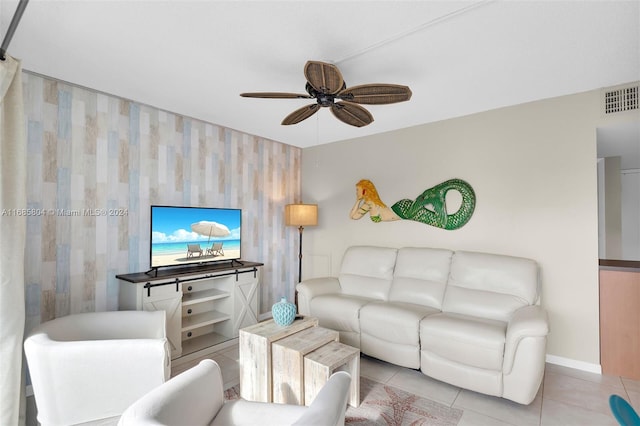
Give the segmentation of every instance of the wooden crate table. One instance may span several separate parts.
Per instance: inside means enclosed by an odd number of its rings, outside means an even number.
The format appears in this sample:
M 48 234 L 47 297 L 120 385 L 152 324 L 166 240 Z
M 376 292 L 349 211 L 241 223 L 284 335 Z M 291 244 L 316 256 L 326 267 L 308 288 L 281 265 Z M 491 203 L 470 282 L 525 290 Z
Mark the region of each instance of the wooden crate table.
M 312 327 L 279 340 L 272 344 L 273 391 L 273 403 L 284 403 L 300 405 L 304 405 L 304 356 L 330 342 L 339 342 L 339 332 L 319 327 Z
M 359 349 L 337 342 L 331 342 L 323 346 L 308 354 L 304 357 L 304 395 L 305 405 L 310 405 L 329 378 L 336 371 L 347 371 L 351 376 L 351 383 L 349 405 L 357 407 L 360 401 L 359 392 L 359 377 L 360 355 Z
M 272 343 L 298 332 L 318 325 L 318 319 L 309 317 L 297 319 L 290 325 L 285 327 L 277 325 L 272 319 L 239 330 L 239 344 L 240 396 L 245 400 L 261 402 L 272 402 Z

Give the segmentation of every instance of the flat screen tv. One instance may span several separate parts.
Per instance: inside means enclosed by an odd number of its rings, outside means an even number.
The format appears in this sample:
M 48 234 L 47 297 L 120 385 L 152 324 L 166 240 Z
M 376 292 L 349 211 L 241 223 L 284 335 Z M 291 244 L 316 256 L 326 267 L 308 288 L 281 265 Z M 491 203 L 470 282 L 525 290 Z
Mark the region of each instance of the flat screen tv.
M 177 266 L 209 262 L 232 261 L 241 259 L 241 222 L 242 214 L 241 209 L 193 207 L 152 205 L 150 215 L 151 242 L 150 247 L 150 265 L 153 270 L 162 267 Z

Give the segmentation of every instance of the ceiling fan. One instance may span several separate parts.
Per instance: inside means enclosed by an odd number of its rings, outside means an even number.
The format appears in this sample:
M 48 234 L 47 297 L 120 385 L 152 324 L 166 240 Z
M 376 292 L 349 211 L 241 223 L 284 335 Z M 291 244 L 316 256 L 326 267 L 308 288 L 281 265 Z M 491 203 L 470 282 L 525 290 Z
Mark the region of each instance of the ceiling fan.
M 340 120 L 347 124 L 358 127 L 366 126 L 374 120 L 370 112 L 359 104 L 379 105 L 406 101 L 411 98 L 412 93 L 408 86 L 392 84 L 369 84 L 347 87 L 338 68 L 333 64 L 317 61 L 309 61 L 305 64 L 304 72 L 307 82 L 305 87 L 307 94 L 275 92 L 263 92 L 241 93 L 240 96 L 246 97 L 284 99 L 300 98 L 307 99 L 316 99 L 316 103 L 305 106 L 296 110 L 283 119 L 282 125 L 289 125 L 298 123 L 308 118 L 314 114 L 322 107 L 330 107 L 334 115 Z

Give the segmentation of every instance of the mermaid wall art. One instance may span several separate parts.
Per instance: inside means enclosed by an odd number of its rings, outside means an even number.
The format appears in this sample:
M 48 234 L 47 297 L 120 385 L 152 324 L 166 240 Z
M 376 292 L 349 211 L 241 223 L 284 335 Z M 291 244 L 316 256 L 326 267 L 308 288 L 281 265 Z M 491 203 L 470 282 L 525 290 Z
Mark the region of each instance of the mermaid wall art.
M 460 179 L 450 179 L 426 190 L 414 200 L 403 199 L 395 203 L 389 208 L 381 199 L 373 183 L 369 180 L 363 179 L 356 184 L 356 201 L 350 213 L 350 218 L 356 220 L 360 219 L 368 213 L 373 222 L 404 220 L 412 220 L 447 230 L 455 230 L 465 225 L 471 217 L 475 208 L 475 193 L 471 186 L 466 182 Z M 451 190 L 459 192 L 462 197 L 462 203 L 458 210 L 452 214 L 448 212 L 446 202 L 446 193 Z

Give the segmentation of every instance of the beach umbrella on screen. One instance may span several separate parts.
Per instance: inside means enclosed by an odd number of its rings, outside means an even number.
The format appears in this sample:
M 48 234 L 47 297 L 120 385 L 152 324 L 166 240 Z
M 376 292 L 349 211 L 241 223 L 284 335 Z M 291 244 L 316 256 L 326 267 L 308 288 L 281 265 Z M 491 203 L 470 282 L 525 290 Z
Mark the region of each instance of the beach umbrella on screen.
M 201 221 L 192 224 L 191 227 L 192 231 L 197 233 L 208 237 L 208 243 L 212 237 L 224 237 L 230 235 L 230 231 L 227 226 L 216 222 L 210 221 Z

